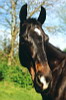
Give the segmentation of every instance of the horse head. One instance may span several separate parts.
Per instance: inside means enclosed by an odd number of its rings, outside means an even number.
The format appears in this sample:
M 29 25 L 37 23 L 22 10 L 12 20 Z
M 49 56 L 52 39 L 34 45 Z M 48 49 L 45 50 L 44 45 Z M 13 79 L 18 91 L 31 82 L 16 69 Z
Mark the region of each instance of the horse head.
M 41 7 L 41 11 L 39 16 L 38 19 L 32 18 L 27 18 L 27 4 L 23 5 L 20 11 L 20 35 L 19 50 L 19 57 L 21 64 L 27 68 L 28 68 L 29 71 L 31 75 L 36 91 L 41 93 L 42 92 L 48 90 L 51 85 L 52 75 L 48 62 L 45 50 L 45 44 L 48 40 L 48 36 L 45 33 L 42 28 L 42 24 L 43 24 L 46 18 L 46 12 L 45 8 Z

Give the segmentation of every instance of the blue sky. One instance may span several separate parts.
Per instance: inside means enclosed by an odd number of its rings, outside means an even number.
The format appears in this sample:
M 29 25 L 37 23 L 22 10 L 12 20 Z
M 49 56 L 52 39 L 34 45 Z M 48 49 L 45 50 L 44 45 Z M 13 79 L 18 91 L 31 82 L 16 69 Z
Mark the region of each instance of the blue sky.
M 48 34 L 49 37 L 49 40 L 52 44 L 61 49 L 62 51 L 64 48 L 66 48 L 66 24 L 65 24 L 62 22 L 62 18 L 61 19 L 59 14 L 58 11 L 60 11 L 61 14 L 63 13 L 61 11 L 65 5 L 66 3 L 66 0 L 58 0 L 57 2 L 54 2 L 53 6 L 48 7 L 48 6 L 44 6 L 46 8 L 46 13 L 48 14 L 46 15 L 46 20 L 45 20 L 45 23 L 43 24 L 43 28 L 46 34 Z M 49 32 L 46 27 L 51 26 L 51 27 L 55 27 L 56 26 L 58 29 L 54 33 L 53 32 Z M 60 25 L 64 28 L 64 31 L 62 31 L 62 29 L 60 30 Z M 39 13 L 38 13 L 38 16 L 36 12 L 35 16 L 33 15 L 34 17 L 36 16 L 36 17 L 39 16 Z M 66 16 L 66 13 L 64 13 L 65 15 L 62 16 Z M 66 8 L 65 8 L 65 11 L 66 11 Z M 56 1 L 56 0 L 53 0 Z M 64 24 L 62 25 L 62 24 Z M 61 10 L 60 9 L 61 9 Z M 64 26 L 65 25 L 65 26 Z
M 53 33 L 53 32 L 48 32 L 48 30 L 45 31 L 47 35 L 48 34 L 49 35 L 49 40 L 51 43 L 57 47 L 63 50 L 64 48 L 66 48 L 66 24 L 62 23 L 61 19 L 62 20 L 57 12 L 60 10 L 60 12 L 62 14 L 62 12 L 61 11 L 66 3 L 66 0 L 63 0 L 64 3 L 62 3 L 62 0 L 60 0 L 60 3 L 57 3 L 53 7 L 51 7 L 51 9 L 47 10 L 47 17 L 45 23 L 46 26 L 52 26 L 52 27 L 55 26 L 58 27 L 58 30 L 56 32 Z M 62 27 L 64 27 L 64 31 L 62 31 L 62 29 L 60 30 L 60 24 Z M 65 15 L 62 16 L 66 16 L 66 13 L 64 13 Z M 65 8 L 65 11 L 66 11 L 66 8 Z M 64 25 L 61 24 L 64 24 Z M 61 9 L 61 10 L 60 9 Z M 64 25 L 65 25 L 65 26 Z
M 66 49 L 66 27 L 62 26 L 64 27 L 64 31 L 60 31 L 60 27 L 59 26 L 63 24 L 61 20 L 60 22 L 60 18 L 58 13 L 57 12 L 61 9 L 63 9 L 63 7 L 66 2 L 66 0 L 59 0 L 56 2 L 54 2 L 53 6 L 48 7 L 50 6 L 43 6 L 46 8 L 47 16 L 45 23 L 44 22 L 43 26 L 45 33 L 49 35 L 49 41 L 54 45 L 57 47 L 58 47 L 63 50 L 65 47 Z M 7 39 L 8 38 L 10 37 L 9 33 L 8 36 L 8 37 L 4 34 L 6 34 L 8 33 L 5 33 L 1 32 L 5 29 L 4 28 L 0 23 L 0 40 L 4 40 L 3 39 L 5 35 Z M 56 33 L 50 32 L 48 31 L 46 27 L 48 27 L 49 26 L 53 26 L 51 27 L 57 26 L 58 27 L 58 31 L 54 32 Z M 1 17 L 0 15 L 0 21 L 1 19 L 3 23 L 4 21 L 3 16 L 4 18 L 3 14 Z M 39 13 L 37 13 L 32 16 L 36 17 L 39 16 Z M 26 0 L 24 1 L 28 3 L 29 6 L 30 0 Z M 36 0 L 36 5 L 38 1 L 39 3 L 40 1 L 40 0 Z M 6 30 L 9 32 L 9 29 Z M 5 1 L 3 0 L 0 2 Z M 17 8 L 20 9 L 20 7 Z M 55 1 L 57 0 L 53 0 Z M 41 0 L 42 1 L 44 0 Z M 66 12 L 66 9 L 65 10 Z

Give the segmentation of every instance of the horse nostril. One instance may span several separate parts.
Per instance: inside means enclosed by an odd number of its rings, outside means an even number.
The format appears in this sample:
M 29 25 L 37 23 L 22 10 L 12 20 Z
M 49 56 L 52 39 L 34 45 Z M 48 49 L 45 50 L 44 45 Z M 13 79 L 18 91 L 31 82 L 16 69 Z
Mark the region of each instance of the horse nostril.
M 51 82 L 51 77 L 46 77 L 46 82 Z
M 47 82 L 51 82 L 52 80 L 52 76 L 51 71 L 48 75 L 47 77 L 46 75 L 46 80 Z
M 37 75 L 36 80 L 37 84 L 40 85 L 41 83 L 40 79 L 40 75 Z
M 49 76 L 45 76 L 46 82 L 49 83 L 50 88 L 52 84 L 52 74 L 47 75 Z

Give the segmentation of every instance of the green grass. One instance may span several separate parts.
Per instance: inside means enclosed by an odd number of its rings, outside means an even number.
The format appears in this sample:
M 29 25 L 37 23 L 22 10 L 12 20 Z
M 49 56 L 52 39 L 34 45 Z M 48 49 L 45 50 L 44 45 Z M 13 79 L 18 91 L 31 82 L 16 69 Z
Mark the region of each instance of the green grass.
M 42 100 L 40 95 L 36 93 L 34 89 L 31 89 L 21 88 L 16 85 L 14 87 L 14 84 L 9 82 L 0 82 L 0 100 Z

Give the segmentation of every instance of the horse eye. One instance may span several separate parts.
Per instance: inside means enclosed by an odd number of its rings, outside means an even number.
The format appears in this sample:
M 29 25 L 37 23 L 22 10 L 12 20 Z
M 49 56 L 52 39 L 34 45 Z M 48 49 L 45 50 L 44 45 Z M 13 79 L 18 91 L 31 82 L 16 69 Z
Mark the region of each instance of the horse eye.
M 37 36 L 37 40 L 38 42 L 42 42 L 42 37 L 41 36 Z

